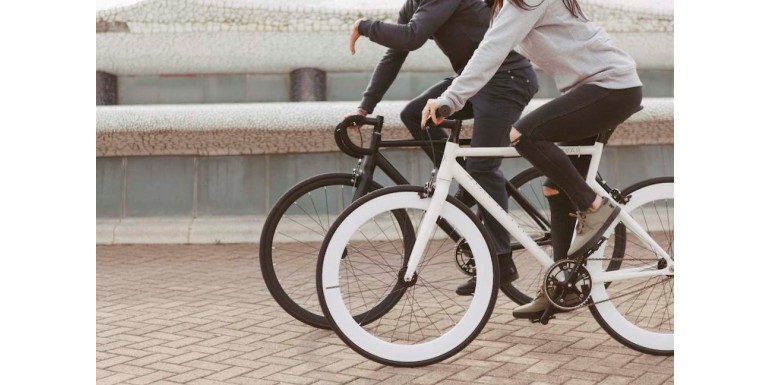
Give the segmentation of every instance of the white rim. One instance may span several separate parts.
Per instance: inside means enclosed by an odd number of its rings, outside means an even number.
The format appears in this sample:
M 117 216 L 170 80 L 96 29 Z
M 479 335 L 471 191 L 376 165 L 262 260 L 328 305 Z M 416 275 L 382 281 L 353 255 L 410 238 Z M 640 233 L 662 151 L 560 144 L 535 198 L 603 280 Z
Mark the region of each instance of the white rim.
M 328 244 L 322 267 L 322 293 L 332 321 L 344 336 L 361 349 L 372 355 L 394 362 L 420 362 L 436 358 L 452 350 L 468 339 L 480 325 L 489 306 L 493 288 L 492 269 L 492 262 L 485 239 L 471 219 L 454 205 L 446 203 L 439 215 L 455 228 L 469 233 L 464 236 L 474 253 L 477 271 L 477 283 L 474 296 L 466 312 L 459 322 L 445 334 L 428 342 L 411 345 L 405 345 L 388 342 L 370 334 L 356 323 L 346 306 L 338 286 L 341 257 L 348 241 L 358 229 L 371 218 L 391 210 L 400 209 L 418 209 L 427 210 L 430 199 L 421 199 L 417 192 L 396 192 L 378 197 L 361 205 L 340 224 L 333 234 Z M 476 252 L 483 249 L 483 253 Z
M 655 332 L 639 327 L 628 320 L 618 310 L 610 300 L 594 306 L 596 310 L 611 329 L 630 342 L 645 348 L 661 351 L 674 351 L 674 333 L 663 333 Z M 656 200 L 674 198 L 674 188 L 673 183 L 658 183 L 638 190 L 632 193 L 633 198 L 625 208 L 629 212 L 637 208 L 641 205 Z M 591 295 L 594 302 L 598 302 L 608 299 L 608 294 L 603 284 L 595 284 L 592 289 Z M 589 260 L 587 266 L 590 271 L 602 270 L 602 262 L 598 260 Z M 603 249 L 593 255 L 603 255 Z

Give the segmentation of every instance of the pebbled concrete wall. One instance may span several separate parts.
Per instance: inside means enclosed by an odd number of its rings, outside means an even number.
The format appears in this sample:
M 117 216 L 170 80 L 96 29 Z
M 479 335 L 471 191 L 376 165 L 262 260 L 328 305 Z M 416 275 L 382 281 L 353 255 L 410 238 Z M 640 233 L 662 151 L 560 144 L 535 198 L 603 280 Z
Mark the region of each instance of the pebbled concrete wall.
M 96 16 L 97 29 L 96 44 L 96 69 L 118 75 L 213 73 L 284 73 L 300 67 L 311 67 L 329 71 L 358 71 L 371 70 L 386 49 L 362 38 L 357 56 L 350 57 L 347 43 L 350 26 L 359 17 L 393 21 L 401 1 L 377 3 L 343 2 L 294 2 L 295 6 L 286 6 L 284 2 L 274 1 L 249 2 L 239 1 L 149 0 L 130 6 L 97 11 Z M 637 60 L 640 69 L 673 69 L 673 10 L 637 7 L 631 2 L 586 1 L 583 7 L 594 21 L 608 30 L 620 47 L 626 50 Z M 404 71 L 451 71 L 450 65 L 432 41 L 424 47 L 410 55 L 403 67 Z

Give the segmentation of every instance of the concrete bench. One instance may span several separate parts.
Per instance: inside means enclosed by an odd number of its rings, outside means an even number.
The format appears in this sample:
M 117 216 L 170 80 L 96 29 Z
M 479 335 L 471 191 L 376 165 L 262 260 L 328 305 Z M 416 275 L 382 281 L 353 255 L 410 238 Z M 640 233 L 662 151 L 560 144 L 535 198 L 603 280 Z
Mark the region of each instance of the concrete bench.
M 138 106 L 97 106 L 96 121 L 96 156 L 197 155 L 228 155 L 305 153 L 338 151 L 331 132 L 342 117 L 356 107 L 356 102 L 309 102 L 305 103 L 286 103 Z M 643 101 L 644 110 L 636 114 L 618 128 L 608 144 L 616 146 L 662 144 L 674 144 L 674 102 L 672 98 L 648 98 Z M 384 138 L 409 138 L 409 134 L 398 116 L 405 102 L 381 102 L 374 113 L 385 117 Z M 536 99 L 525 109 L 525 114 L 548 101 Z M 464 136 L 470 136 L 473 124 L 472 120 L 464 122 Z

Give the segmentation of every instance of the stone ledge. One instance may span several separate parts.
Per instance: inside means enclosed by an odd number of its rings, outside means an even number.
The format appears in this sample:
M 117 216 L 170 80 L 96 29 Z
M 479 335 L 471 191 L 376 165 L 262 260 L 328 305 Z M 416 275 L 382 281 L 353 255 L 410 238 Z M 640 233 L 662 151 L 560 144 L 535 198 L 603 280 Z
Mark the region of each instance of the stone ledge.
M 333 139 L 333 129 L 344 115 L 355 109 L 357 102 L 295 102 L 289 103 L 175 105 L 137 106 L 97 106 L 96 111 L 96 152 L 98 157 L 117 156 L 178 155 L 228 155 L 277 154 L 339 151 Z M 648 98 L 643 101 L 645 109 L 622 124 L 610 140 L 610 146 L 674 144 L 674 98 Z M 375 113 L 385 117 L 384 138 L 410 138 L 409 133 L 400 120 L 399 115 L 405 101 L 386 101 L 379 104 Z M 534 99 L 525 110 L 525 114 L 549 100 Z M 469 136 L 473 125 L 473 120 L 464 122 L 464 136 Z

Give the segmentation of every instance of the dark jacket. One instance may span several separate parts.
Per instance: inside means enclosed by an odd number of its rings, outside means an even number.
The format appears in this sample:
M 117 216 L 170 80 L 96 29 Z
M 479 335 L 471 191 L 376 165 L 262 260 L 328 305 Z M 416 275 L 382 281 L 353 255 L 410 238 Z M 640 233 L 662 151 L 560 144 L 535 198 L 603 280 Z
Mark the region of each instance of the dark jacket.
M 433 39 L 437 45 L 449 59 L 455 72 L 459 75 L 482 40 L 489 25 L 490 9 L 482 0 L 406 0 L 399 12 L 398 24 L 387 23 L 379 21 L 365 20 L 359 24 L 359 33 L 374 42 L 389 48 L 377 66 L 365 91 L 360 107 L 370 113 L 381 99 L 396 77 L 409 52 L 418 49 L 429 39 Z M 531 66 L 528 60 L 512 50 L 501 66 L 501 70 L 517 69 Z

